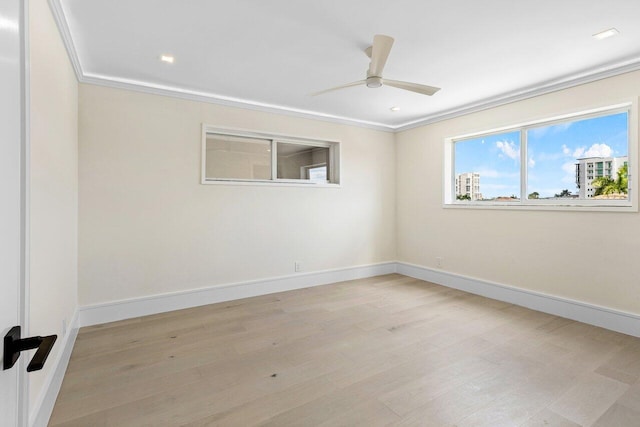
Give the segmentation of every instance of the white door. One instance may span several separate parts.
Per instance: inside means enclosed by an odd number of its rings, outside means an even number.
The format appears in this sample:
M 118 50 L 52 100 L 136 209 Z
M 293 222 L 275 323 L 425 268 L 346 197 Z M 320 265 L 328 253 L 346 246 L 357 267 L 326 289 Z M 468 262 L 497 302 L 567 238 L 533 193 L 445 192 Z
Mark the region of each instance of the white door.
M 24 187 L 24 182 L 21 176 L 23 169 L 22 157 L 23 141 L 23 89 L 22 78 L 23 74 L 22 43 L 24 26 L 22 20 L 23 12 L 22 0 L 0 0 L 0 7 L 0 333 L 0 342 L 11 327 L 20 324 L 22 313 L 22 301 L 21 293 L 24 268 L 22 264 L 23 212 L 22 204 Z M 22 413 L 20 387 L 23 376 L 19 367 L 23 364 L 17 364 L 12 369 L 4 370 L 0 367 L 0 426 L 16 426 L 24 423 Z M 2 353 L 0 361 L 5 359 Z M 0 353 L 4 352 L 0 345 Z

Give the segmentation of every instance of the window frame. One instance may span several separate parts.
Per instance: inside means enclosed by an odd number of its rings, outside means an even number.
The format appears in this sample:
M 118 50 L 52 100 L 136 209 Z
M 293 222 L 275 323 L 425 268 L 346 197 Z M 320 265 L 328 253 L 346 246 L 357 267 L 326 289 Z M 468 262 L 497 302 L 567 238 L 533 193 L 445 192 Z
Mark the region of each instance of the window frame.
M 334 140 L 325 140 L 287 135 L 252 131 L 240 129 L 219 127 L 203 124 L 202 129 L 201 156 L 201 184 L 208 185 L 251 185 L 315 187 L 324 187 L 337 188 L 341 187 L 340 180 L 340 141 Z M 211 178 L 207 178 L 206 173 L 207 138 L 208 134 L 216 134 L 226 136 L 262 139 L 270 141 L 271 151 L 271 179 Z M 287 179 L 277 178 L 277 158 L 278 143 L 301 145 L 313 147 L 329 148 L 329 176 L 326 182 L 307 179 Z
M 638 212 L 637 192 L 634 180 L 635 173 L 638 167 L 637 155 L 638 145 L 638 125 L 637 98 L 622 103 L 589 109 L 551 117 L 538 119 L 522 123 L 445 138 L 444 145 L 443 208 L 538 210 L 611 211 L 620 212 Z M 616 114 L 627 112 L 628 140 L 627 154 L 629 167 L 628 182 L 628 200 L 560 199 L 528 199 L 528 155 L 527 134 L 529 130 L 543 126 L 550 126 L 568 122 Z M 457 200 L 455 194 L 455 142 L 486 136 L 520 131 L 520 200 L 512 202 L 498 202 Z

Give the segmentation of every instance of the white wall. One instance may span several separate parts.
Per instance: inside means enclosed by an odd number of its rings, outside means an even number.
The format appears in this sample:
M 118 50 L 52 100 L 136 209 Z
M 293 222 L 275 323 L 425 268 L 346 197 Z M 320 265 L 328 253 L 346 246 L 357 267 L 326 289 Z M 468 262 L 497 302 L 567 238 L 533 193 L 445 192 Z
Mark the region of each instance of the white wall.
M 300 261 L 305 272 L 369 264 L 395 260 L 395 151 L 393 134 L 325 122 L 265 113 L 90 85 L 81 84 L 79 94 L 80 187 L 79 262 L 80 304 L 85 305 L 229 283 L 294 274 L 294 261 Z M 310 188 L 275 186 L 201 185 L 201 123 L 216 126 L 320 139 L 341 141 L 342 188 Z
M 640 315 L 640 296 L 638 278 L 640 274 L 640 217 L 638 213 L 583 212 L 556 211 L 468 210 L 443 208 L 443 156 L 444 138 L 617 103 L 637 99 L 640 94 L 640 72 L 635 72 L 410 130 L 397 134 L 397 178 L 398 220 L 397 251 L 399 261 L 435 268 L 435 257 L 444 257 L 444 269 L 455 273 L 635 313 Z M 632 196 L 638 196 L 637 183 Z
M 77 306 L 77 288 L 78 152 L 77 125 L 78 87 L 76 79 L 46 0 L 30 0 L 30 7 L 30 145 L 30 248 L 29 323 L 31 335 L 44 335 L 57 334 L 59 338 L 43 370 L 29 374 L 30 407 L 43 390 L 44 381 L 50 374 L 63 342 L 62 324 L 65 320 L 68 325 Z

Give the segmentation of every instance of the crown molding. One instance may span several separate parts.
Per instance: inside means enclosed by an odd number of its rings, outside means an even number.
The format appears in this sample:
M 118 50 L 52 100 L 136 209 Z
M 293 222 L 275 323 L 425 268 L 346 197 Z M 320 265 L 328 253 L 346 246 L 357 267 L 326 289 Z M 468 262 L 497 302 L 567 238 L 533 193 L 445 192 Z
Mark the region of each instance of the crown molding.
M 48 0 L 49 4 L 77 78 L 79 82 L 164 96 L 277 114 L 354 126 L 395 133 L 493 108 L 607 78 L 635 71 L 640 70 L 640 56 L 600 66 L 524 88 L 487 98 L 450 109 L 426 115 L 422 118 L 395 125 L 369 121 L 266 103 L 158 84 L 84 72 L 80 62 L 60 0 Z
M 55 21 L 61 36 L 62 40 L 67 52 L 78 81 L 81 81 L 84 75 L 82 67 L 75 47 L 62 5 L 61 5 L 60 0 L 49 0 L 48 2 Z
M 203 92 L 145 82 L 100 75 L 87 73 L 77 80 L 84 83 L 134 91 L 188 100 L 215 104 L 238 108 L 285 115 L 361 127 L 388 132 L 395 132 L 394 127 L 385 124 L 329 114 L 248 100 Z
M 640 70 L 640 56 L 634 58 L 597 67 L 532 86 L 485 99 L 423 117 L 394 127 L 394 132 L 399 132 L 473 113 L 554 92 L 635 71 Z

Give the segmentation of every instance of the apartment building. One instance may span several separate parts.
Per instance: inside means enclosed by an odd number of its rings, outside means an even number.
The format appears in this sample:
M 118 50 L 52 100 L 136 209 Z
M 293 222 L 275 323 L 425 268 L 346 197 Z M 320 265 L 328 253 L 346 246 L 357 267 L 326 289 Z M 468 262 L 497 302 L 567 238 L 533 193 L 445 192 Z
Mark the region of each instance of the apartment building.
M 619 157 L 597 157 L 581 158 L 577 159 L 576 168 L 576 184 L 579 189 L 579 198 L 593 198 L 595 191 L 592 185 L 593 180 L 600 177 L 608 177 L 614 179 L 617 177 L 617 172 L 620 168 L 628 163 L 628 156 L 623 156 Z
M 456 177 L 456 181 L 455 185 L 456 191 L 456 199 L 460 196 L 468 196 L 470 200 L 482 200 L 482 195 L 480 191 L 480 174 L 473 172 L 468 172 L 466 173 L 458 174 Z

